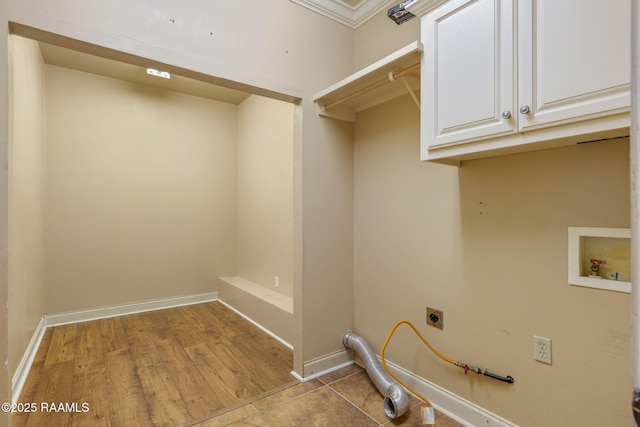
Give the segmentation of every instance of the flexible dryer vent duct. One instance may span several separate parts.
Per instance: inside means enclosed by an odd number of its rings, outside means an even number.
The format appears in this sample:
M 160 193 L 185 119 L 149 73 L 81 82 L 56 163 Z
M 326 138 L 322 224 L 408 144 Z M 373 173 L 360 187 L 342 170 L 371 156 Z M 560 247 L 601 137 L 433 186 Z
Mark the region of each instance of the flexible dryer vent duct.
M 343 335 L 342 340 L 344 347 L 354 350 L 359 356 L 367 373 L 381 394 L 385 396 L 384 401 L 384 409 L 387 416 L 391 418 L 395 418 L 403 415 L 408 408 L 409 400 L 406 390 L 387 373 L 373 351 L 364 339 L 353 332 L 349 331 Z

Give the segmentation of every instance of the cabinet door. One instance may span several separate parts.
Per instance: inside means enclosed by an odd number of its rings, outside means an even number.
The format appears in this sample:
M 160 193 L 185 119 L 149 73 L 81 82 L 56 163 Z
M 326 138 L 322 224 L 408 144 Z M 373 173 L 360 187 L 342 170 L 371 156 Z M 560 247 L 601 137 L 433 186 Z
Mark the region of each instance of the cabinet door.
M 515 132 L 517 115 L 513 109 L 515 105 L 513 13 L 513 0 L 452 0 L 423 17 L 421 38 L 424 45 L 421 82 L 422 102 L 422 157 L 426 158 L 428 148 L 450 145 L 476 139 Z
M 630 0 L 587 1 L 581 0 L 518 0 L 519 108 L 527 106 L 530 112 L 519 115 L 520 131 L 589 119 L 628 111 L 630 103 Z

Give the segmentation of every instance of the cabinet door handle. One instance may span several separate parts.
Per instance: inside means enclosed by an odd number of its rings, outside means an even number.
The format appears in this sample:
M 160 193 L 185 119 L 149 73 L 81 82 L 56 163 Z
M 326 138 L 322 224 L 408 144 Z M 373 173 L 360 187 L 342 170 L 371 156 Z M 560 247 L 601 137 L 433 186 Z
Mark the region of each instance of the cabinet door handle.
M 506 110 L 504 111 L 503 111 L 501 116 L 502 116 L 503 119 L 507 119 L 511 118 L 511 112 L 507 110 Z
M 522 106 L 519 110 L 521 114 L 528 114 L 530 111 L 530 107 L 526 105 Z

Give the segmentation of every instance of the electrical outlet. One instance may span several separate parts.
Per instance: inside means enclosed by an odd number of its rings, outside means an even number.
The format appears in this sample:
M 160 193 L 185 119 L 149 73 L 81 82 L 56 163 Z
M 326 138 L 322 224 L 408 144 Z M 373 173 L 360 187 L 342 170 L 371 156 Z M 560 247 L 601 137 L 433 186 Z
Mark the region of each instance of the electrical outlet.
M 551 339 L 537 336 L 534 336 L 534 359 L 541 362 L 549 364 L 552 364 Z
M 427 325 L 433 326 L 442 330 L 443 328 L 443 311 L 427 307 L 426 312 L 426 321 Z

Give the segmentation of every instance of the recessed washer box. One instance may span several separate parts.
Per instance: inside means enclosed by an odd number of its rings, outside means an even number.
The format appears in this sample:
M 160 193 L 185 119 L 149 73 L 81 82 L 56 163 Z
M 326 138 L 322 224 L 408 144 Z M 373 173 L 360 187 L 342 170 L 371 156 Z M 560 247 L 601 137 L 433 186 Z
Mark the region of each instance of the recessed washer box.
M 631 293 L 631 262 L 630 249 L 631 237 L 629 228 L 570 227 L 568 231 L 568 281 L 569 285 L 581 286 L 628 293 Z

